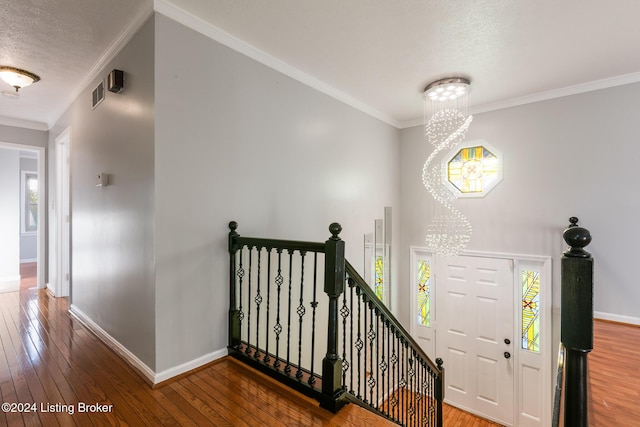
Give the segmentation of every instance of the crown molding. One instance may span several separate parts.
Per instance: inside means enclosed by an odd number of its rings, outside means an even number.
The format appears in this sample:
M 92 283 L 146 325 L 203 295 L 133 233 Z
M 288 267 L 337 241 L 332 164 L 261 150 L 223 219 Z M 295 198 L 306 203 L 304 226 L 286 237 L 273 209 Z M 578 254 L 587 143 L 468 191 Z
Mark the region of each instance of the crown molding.
M 8 117 L 0 116 L 0 125 L 22 128 L 41 131 L 46 131 L 50 128 L 47 123 L 35 121 L 13 118 Z
M 564 97 L 628 84 L 640 82 L 640 72 L 632 73 L 570 86 L 562 88 L 519 97 L 508 99 L 501 101 L 469 107 L 470 114 L 476 114 L 519 106 Z
M 107 50 L 100 56 L 89 71 L 76 87 L 70 92 L 62 104 L 60 108 L 53 112 L 47 122 L 49 128 L 55 125 L 64 113 L 88 86 L 98 78 L 101 72 L 116 56 L 128 43 L 153 13 L 153 9 L 150 2 L 147 7 L 143 8 L 136 17 L 127 27 L 125 27 L 115 40 L 111 43 Z
M 504 100 L 496 102 L 477 105 L 470 105 L 468 109 L 470 114 L 477 114 L 511 108 L 528 104 L 550 100 L 568 96 L 574 95 L 640 82 L 640 72 L 632 73 L 570 86 L 562 88 Z M 402 129 L 422 125 L 424 119 L 418 118 L 412 120 L 404 121 L 399 123 L 399 128 Z
M 296 68 L 241 40 L 195 15 L 175 5 L 170 0 L 154 0 L 154 10 L 159 13 L 207 37 L 232 49 L 264 65 L 356 109 L 392 126 L 398 128 L 400 123 L 396 120 L 363 102 L 358 100 L 343 92 Z

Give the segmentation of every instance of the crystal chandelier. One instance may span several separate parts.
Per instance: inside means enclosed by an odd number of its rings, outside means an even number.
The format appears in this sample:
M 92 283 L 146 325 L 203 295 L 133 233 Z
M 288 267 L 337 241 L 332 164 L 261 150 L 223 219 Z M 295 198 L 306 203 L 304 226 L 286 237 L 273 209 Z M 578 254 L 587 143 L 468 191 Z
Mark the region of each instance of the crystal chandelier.
M 443 156 L 462 141 L 472 120 L 472 116 L 467 114 L 467 103 L 470 83 L 468 79 L 460 78 L 444 78 L 431 83 L 424 89 L 424 111 L 425 137 L 434 147 L 433 151 L 426 161 L 423 167 L 422 180 L 426 188 L 437 202 L 443 207 L 445 212 L 434 216 L 427 228 L 426 243 L 428 249 L 435 253 L 445 255 L 455 255 L 465 248 L 471 239 L 472 227 L 466 217 L 451 204 L 456 197 L 445 185 L 444 181 L 446 174 L 442 172 Z

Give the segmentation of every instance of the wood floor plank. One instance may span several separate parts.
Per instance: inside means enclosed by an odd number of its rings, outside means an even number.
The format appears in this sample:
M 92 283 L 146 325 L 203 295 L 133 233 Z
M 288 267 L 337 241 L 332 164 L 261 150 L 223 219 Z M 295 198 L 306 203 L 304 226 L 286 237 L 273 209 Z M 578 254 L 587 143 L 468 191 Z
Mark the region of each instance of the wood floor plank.
M 588 357 L 589 378 L 591 403 L 589 418 L 589 425 L 598 427 L 619 426 L 640 427 L 640 375 L 638 351 L 640 347 L 640 326 L 621 324 L 599 320 L 595 320 L 594 325 L 594 348 Z

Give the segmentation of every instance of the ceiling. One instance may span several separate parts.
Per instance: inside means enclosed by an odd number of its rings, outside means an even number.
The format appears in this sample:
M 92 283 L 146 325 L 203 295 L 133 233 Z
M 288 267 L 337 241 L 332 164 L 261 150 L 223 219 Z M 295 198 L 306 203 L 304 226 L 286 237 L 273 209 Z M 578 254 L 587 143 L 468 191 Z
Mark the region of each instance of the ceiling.
M 154 0 L 158 12 L 178 11 L 192 22 L 204 23 L 236 40 L 266 64 L 284 64 L 290 75 L 303 81 L 317 81 L 320 89 L 398 127 L 418 124 L 422 116 L 422 90 L 434 79 L 449 76 L 462 76 L 471 79 L 470 110 L 478 112 L 632 82 L 640 81 L 640 3 L 636 0 L 618 0 L 607 2 L 600 0 L 349 0 Z M 149 15 L 153 5 L 151 0 L 0 0 L 0 64 L 23 68 L 40 75 L 42 81 L 21 90 L 18 100 L 0 95 L 0 123 L 30 123 L 50 127 L 80 91 L 94 81 L 97 72 Z M 12 89 L 0 80 L 0 92 Z

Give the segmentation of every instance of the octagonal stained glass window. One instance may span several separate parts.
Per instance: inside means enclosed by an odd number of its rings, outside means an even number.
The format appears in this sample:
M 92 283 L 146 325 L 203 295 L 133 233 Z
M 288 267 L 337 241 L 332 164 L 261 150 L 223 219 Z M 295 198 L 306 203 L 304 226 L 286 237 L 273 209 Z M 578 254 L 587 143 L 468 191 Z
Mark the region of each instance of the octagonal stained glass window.
M 483 141 L 476 141 L 477 144 L 471 144 L 455 150 L 448 155 L 445 159 L 446 164 L 445 167 L 446 181 L 449 185 L 452 191 L 461 197 L 482 197 L 500 182 L 502 178 L 502 157 L 501 153 Z

